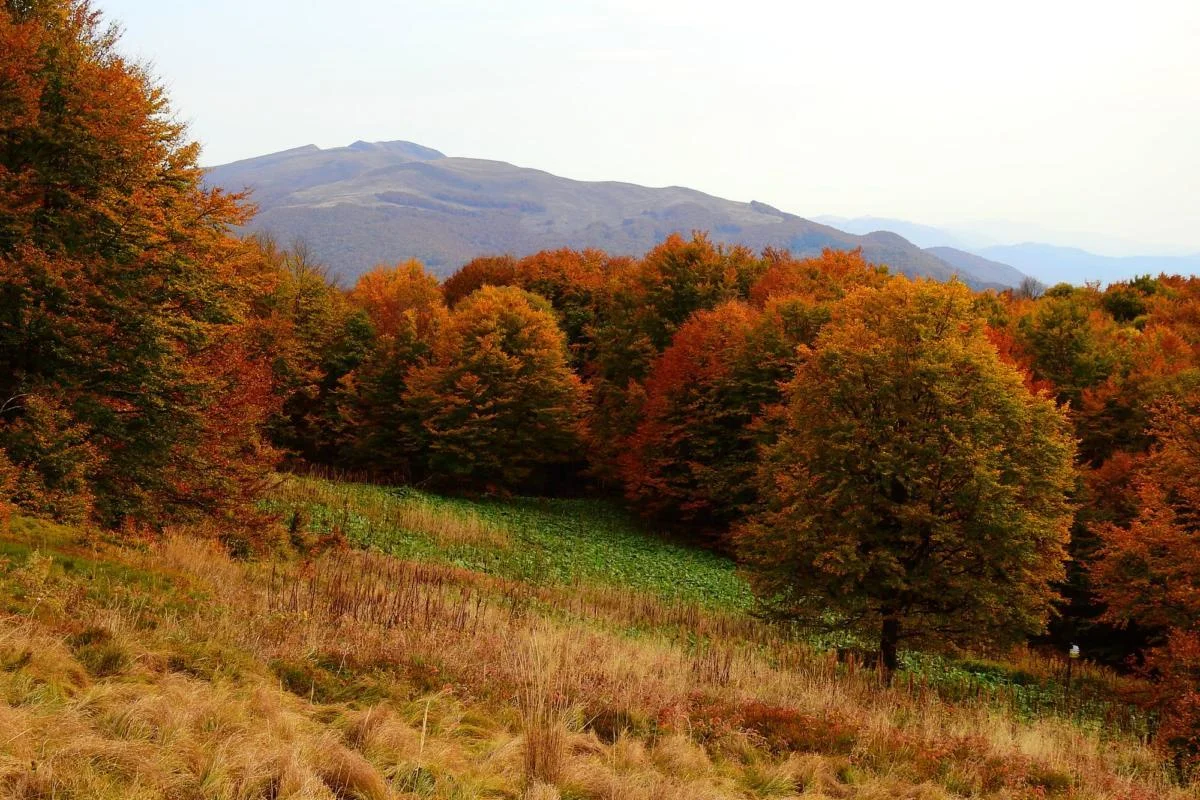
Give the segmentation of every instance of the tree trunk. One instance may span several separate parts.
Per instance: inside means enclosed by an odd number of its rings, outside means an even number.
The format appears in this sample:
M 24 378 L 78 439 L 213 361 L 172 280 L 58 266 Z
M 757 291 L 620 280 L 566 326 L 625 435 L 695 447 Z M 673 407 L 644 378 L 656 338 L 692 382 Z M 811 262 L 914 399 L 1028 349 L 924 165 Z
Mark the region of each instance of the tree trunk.
M 898 646 L 901 628 L 899 618 L 893 615 L 885 615 L 881 626 L 880 647 L 880 660 L 886 684 L 890 686 L 894 675 L 898 667 Z

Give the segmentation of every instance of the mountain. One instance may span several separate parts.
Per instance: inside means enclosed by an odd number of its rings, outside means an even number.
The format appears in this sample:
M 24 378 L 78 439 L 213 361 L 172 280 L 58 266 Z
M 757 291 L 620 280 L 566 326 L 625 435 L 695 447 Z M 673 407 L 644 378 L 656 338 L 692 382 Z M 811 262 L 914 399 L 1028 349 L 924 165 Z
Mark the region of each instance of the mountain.
M 818 222 L 829 225 L 845 232 L 862 235 L 878 231 L 889 231 L 900 235 L 919 247 L 928 250 L 937 247 L 950 247 L 968 251 L 972 243 L 945 229 L 897 219 L 870 216 L 851 218 L 824 215 L 813 218 Z
M 419 258 L 437 274 L 446 275 L 473 257 L 488 253 L 526 254 L 550 247 L 599 248 L 615 254 L 641 255 L 675 231 L 707 230 L 715 241 L 744 244 L 753 248 L 784 247 L 799 255 L 818 254 L 823 248 L 862 249 L 865 257 L 909 275 L 922 275 L 945 280 L 958 273 L 971 285 L 982 288 L 992 283 L 951 265 L 894 233 L 876 232 L 858 236 L 787 213 L 760 202 L 734 202 L 682 187 L 650 188 L 627 183 L 578 181 L 498 161 L 452 157 L 410 142 L 359 143 L 325 150 L 312 145 L 211 168 L 205 177 L 208 184 L 235 191 L 248 188 L 260 211 L 249 228 L 271 232 L 284 242 L 300 237 L 346 281 L 379 263 Z
M 1118 257 L 1098 255 L 1076 248 L 1062 247 L 1039 243 L 1024 243 L 986 247 L 975 251 L 981 256 L 1008 264 L 1049 284 L 1065 282 L 1079 285 L 1090 281 L 1109 282 L 1128 279 L 1141 274 L 1195 274 L 1200 272 L 1200 254 L 1189 256 L 1132 256 Z
M 1027 277 L 1025 273 L 1005 263 L 988 259 L 970 252 L 951 247 L 928 247 L 925 251 L 938 257 L 964 274 L 968 274 L 983 282 L 1007 286 L 1018 286 Z
M 1049 285 L 1061 282 L 1080 284 L 1090 281 L 1109 282 L 1128 279 L 1140 274 L 1191 274 L 1200 271 L 1200 255 L 1102 255 L 1080 248 L 1038 241 L 1026 241 L 1020 244 L 996 244 L 998 237 L 1024 230 L 1058 240 L 1074 237 L 1081 243 L 1093 242 L 1136 253 L 1137 243 L 1116 236 L 1084 233 L 1071 234 L 1014 223 L 994 222 L 968 227 L 942 228 L 895 219 L 869 216 L 853 218 L 821 216 L 815 220 L 850 233 L 861 234 L 883 230 L 895 232 L 956 268 L 982 281 L 1016 285 L 1026 273 Z M 1014 236 L 1006 241 L 1022 241 Z

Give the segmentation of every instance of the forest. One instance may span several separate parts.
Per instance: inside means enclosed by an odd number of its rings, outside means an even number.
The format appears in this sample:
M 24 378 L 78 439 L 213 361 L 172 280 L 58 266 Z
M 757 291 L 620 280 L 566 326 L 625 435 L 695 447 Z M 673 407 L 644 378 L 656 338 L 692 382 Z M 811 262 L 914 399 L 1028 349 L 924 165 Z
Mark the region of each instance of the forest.
M 827 251 L 815 259 L 712 243 L 703 231 L 676 233 L 639 259 L 571 249 L 475 258 L 442 282 L 416 261 L 384 264 L 343 286 L 303 246 L 236 232 L 253 212 L 252 198 L 205 188 L 198 152 L 152 74 L 118 54 L 116 34 L 82 0 L 8 0 L 0 17 L 0 526 L 6 535 L 27 517 L 87 528 L 112 541 L 141 542 L 202 525 L 235 561 L 258 562 L 292 549 L 302 513 L 264 500 L 282 474 L 321 475 L 489 502 L 531 497 L 614 500 L 673 541 L 735 560 L 754 594 L 754 615 L 764 623 L 850 636 L 887 683 L 903 674 L 903 652 L 1005 654 L 1015 645 L 1061 656 L 1077 645 L 1087 660 L 1138 678 L 1135 702 L 1154 716 L 1153 745 L 1183 781 L 1200 762 L 1200 278 L 1149 275 L 1110 284 L 977 292 L 960 283 L 907 278 L 854 252 Z M 347 531 L 334 526 L 322 548 L 345 548 Z

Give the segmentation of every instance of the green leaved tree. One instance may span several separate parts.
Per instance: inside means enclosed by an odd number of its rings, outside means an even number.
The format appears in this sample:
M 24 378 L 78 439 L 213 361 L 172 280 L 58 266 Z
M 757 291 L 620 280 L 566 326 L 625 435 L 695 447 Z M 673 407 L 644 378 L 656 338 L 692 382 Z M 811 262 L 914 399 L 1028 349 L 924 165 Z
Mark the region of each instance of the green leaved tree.
M 1054 582 L 1062 576 L 1071 510 L 1074 445 L 1064 413 L 1051 399 L 1030 393 L 1016 370 L 1000 361 L 965 285 L 895 279 L 880 287 L 858 289 L 841 302 L 811 348 L 802 348 L 797 374 L 787 389 L 787 407 L 778 442 L 767 450 L 758 478 L 763 507 L 739 531 L 736 539 L 758 597 L 770 612 L 816 625 L 831 625 L 877 637 L 883 666 L 892 675 L 902 642 L 921 641 L 927 646 L 1008 640 L 1043 629 L 1055 597 Z

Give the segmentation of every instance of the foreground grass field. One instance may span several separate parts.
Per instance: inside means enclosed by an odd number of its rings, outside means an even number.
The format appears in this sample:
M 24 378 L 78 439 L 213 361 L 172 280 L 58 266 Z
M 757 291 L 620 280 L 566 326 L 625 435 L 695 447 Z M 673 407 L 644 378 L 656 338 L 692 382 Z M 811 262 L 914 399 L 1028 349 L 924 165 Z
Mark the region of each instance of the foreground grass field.
M 304 548 L 337 525 L 351 541 L 377 545 L 378 551 L 340 550 L 277 561 L 235 562 L 197 531 L 180 531 L 137 547 L 104 543 L 80 531 L 17 517 L 4 537 L 0 577 L 0 796 L 28 798 L 654 798 L 1072 798 L 1136 800 L 1197 798 L 1196 791 L 1173 786 L 1157 755 L 1139 741 L 1136 720 L 1116 714 L 1115 678 L 1085 668 L 1087 703 L 1054 702 L 1035 711 L 1005 684 L 1017 681 L 1053 695 L 1054 666 L 1028 655 L 1019 666 L 924 659 L 891 689 L 873 675 L 746 615 L 744 589 L 730 564 L 649 538 L 617 513 L 592 504 L 477 504 L 289 478 L 272 495 L 285 527 L 302 510 L 292 537 Z M 639 573 L 640 551 L 654 565 Z M 604 570 L 609 551 L 618 569 Z

